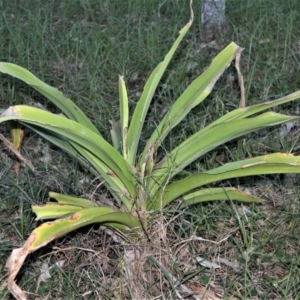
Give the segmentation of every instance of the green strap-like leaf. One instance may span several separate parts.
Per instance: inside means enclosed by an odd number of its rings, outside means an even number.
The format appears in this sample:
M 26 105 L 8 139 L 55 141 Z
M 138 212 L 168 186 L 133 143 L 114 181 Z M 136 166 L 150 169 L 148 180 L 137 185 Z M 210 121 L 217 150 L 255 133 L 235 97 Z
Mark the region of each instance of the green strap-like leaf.
M 105 163 L 92 153 L 81 146 L 73 143 L 72 144 L 79 153 L 86 158 L 97 171 L 104 180 L 107 188 L 114 197 L 120 206 L 122 202 L 125 207 L 126 207 L 127 211 L 131 211 L 134 209 L 134 205 L 131 199 L 134 199 L 134 196 L 136 193 L 135 189 L 132 189 L 132 194 L 128 193 L 130 191 L 117 175 L 111 174 L 111 170 L 107 166 Z M 125 177 L 127 175 L 124 173 Z
M 32 252 L 43 246 L 47 244 L 51 241 L 79 228 L 83 227 L 90 224 L 100 223 L 105 224 L 107 223 L 112 224 L 114 223 L 122 225 L 122 231 L 126 232 L 133 229 L 141 230 L 141 224 L 138 218 L 128 213 L 116 212 L 109 208 L 105 207 L 94 207 L 81 210 L 65 218 L 56 220 L 52 222 L 48 222 L 44 223 L 34 230 L 31 235 L 32 238 L 30 246 L 27 249 Z M 108 212 L 109 209 L 112 212 Z
M 54 203 L 55 202 L 51 202 L 41 205 L 33 205 L 32 208 L 33 211 L 37 216 L 36 220 L 43 220 L 56 219 L 66 217 L 76 212 L 78 212 L 84 209 L 85 209 L 85 207 L 73 205 Z
M 120 122 L 122 141 L 122 150 L 123 156 L 126 161 L 128 161 L 128 122 L 129 116 L 128 99 L 127 92 L 123 76 L 119 76 L 119 92 L 120 112 Z
M 24 129 L 20 124 L 16 122 L 12 122 L 11 127 L 11 131 L 13 144 L 15 148 L 19 151 L 21 151 L 20 150 L 24 135 Z
M 113 121 L 110 122 L 112 127 L 110 131 L 112 142 L 113 145 L 115 149 L 119 152 L 120 152 L 122 143 L 122 137 L 120 121 L 115 122 Z
M 28 123 L 24 125 L 36 133 L 52 143 L 63 150 L 68 154 L 75 159 L 85 168 L 91 172 L 95 177 L 99 176 L 99 173 L 95 171 L 87 161 L 80 156 L 78 152 L 72 145 L 69 141 L 64 139 L 64 137 L 57 135 L 56 135 L 52 132 L 34 125 Z
M 43 110 L 26 106 L 15 106 L 10 108 L 1 115 L 0 119 L 0 123 L 9 120 L 16 120 L 43 128 L 69 140 L 76 146 L 83 148 L 101 161 L 107 168 L 108 176 L 113 177 L 119 177 L 127 189 L 127 192 L 133 197 L 135 194 L 134 182 L 135 178 L 130 167 L 120 154 L 120 153 L 101 137 L 82 125 L 66 118 Z
M 52 192 L 49 192 L 49 197 L 54 199 L 60 204 L 67 204 L 72 205 L 86 207 L 84 208 L 93 207 L 97 207 L 98 205 L 94 202 L 90 200 L 82 198 L 74 197 L 69 195 Z
M 199 191 L 194 192 L 184 196 L 183 201 L 181 205 L 181 208 L 191 205 L 196 204 L 203 202 L 211 201 L 228 200 L 244 202 L 258 202 L 258 203 L 262 202 L 262 199 L 253 196 L 231 187 L 225 187 L 223 188 L 212 188 L 202 189 Z
M 229 179 L 249 176 L 269 174 L 299 173 L 300 173 L 300 156 L 293 156 L 292 154 L 284 153 L 275 153 L 267 155 L 226 164 L 222 166 L 206 172 L 194 174 L 182 180 L 169 185 L 165 188 L 165 192 L 162 198 L 163 207 L 183 195 L 197 188 L 211 183 Z M 154 204 L 155 200 L 154 199 L 148 204 L 152 209 L 160 204 Z
M 79 123 L 88 128 L 95 133 L 100 134 L 96 127 L 93 124 L 80 109 L 76 104 L 69 99 L 64 96 L 61 92 L 45 83 L 39 79 L 26 69 L 14 64 L 10 63 L 0 62 L 0 72 L 8 74 L 23 81 L 29 85 L 43 95 L 55 105 L 69 118 Z
M 104 183 L 120 206 L 122 202 L 125 205 L 128 211 L 131 211 L 133 207 L 131 202 L 129 199 L 130 194 L 126 193 L 127 189 L 120 179 L 116 176 L 109 176 L 109 168 L 99 159 L 94 155 L 89 152 L 83 147 L 64 139 L 64 137 L 57 135 L 52 132 L 31 124 L 24 124 L 24 125 L 55 145 L 59 147 L 78 161 L 81 165 L 92 173 L 96 177 L 100 176 L 104 181 Z
M 229 141 L 244 135 L 267 127 L 276 125 L 299 119 L 299 117 L 289 116 L 284 115 L 271 112 L 268 112 L 255 117 L 250 118 L 233 120 L 207 128 L 202 129 L 190 137 L 177 147 L 160 162 L 156 166 L 157 170 L 152 173 L 153 179 L 151 187 L 152 192 L 155 192 L 160 185 L 168 179 L 170 179 L 196 159 L 199 158 L 208 152 Z M 154 184 L 157 188 L 153 189 Z
M 300 91 L 298 91 L 293 93 L 276 100 L 266 102 L 255 105 L 248 107 L 242 108 L 238 108 L 226 114 L 214 122 L 210 124 L 207 128 L 214 126 L 214 125 L 224 123 L 233 120 L 242 119 L 253 115 L 274 107 L 296 100 L 300 98 Z
M 173 105 L 158 126 L 148 141 L 140 159 L 140 165 L 143 164 L 150 147 L 154 147 L 155 150 L 162 142 L 172 129 L 182 121 L 191 110 L 193 108 L 199 104 L 208 96 L 219 78 L 235 57 L 237 53 L 241 48 L 234 43 L 231 43 L 221 52 L 214 58 L 210 66 L 198 78 L 194 80 Z
M 147 81 L 145 85 L 144 90 L 138 103 L 137 104 L 133 114 L 128 132 L 128 161 L 130 165 L 135 165 L 136 154 L 138 146 L 140 139 L 141 131 L 144 124 L 145 118 L 147 114 L 149 106 L 153 97 L 155 91 L 169 63 L 180 43 L 183 38 L 189 29 L 191 25 L 193 20 L 191 19 L 181 30 L 178 37 L 174 43 L 170 50 L 162 62 L 158 64 L 151 74 Z

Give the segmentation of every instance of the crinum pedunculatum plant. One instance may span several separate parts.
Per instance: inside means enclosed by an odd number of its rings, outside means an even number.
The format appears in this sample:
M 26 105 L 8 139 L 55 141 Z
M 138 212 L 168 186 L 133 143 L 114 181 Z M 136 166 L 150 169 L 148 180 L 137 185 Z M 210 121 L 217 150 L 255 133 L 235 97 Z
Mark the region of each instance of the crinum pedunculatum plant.
M 237 44 L 231 43 L 214 58 L 210 66 L 197 78 L 191 83 L 169 109 L 150 137 L 143 149 L 139 149 L 139 142 L 147 113 L 157 87 L 175 51 L 192 24 L 191 20 L 181 30 L 178 37 L 162 62 L 153 70 L 146 83 L 142 94 L 130 120 L 129 115 L 127 91 L 123 77 L 119 77 L 120 120 L 113 124 L 111 132 L 112 144 L 105 140 L 98 130 L 76 104 L 66 97 L 59 91 L 40 80 L 27 70 L 11 63 L 0 62 L 0 72 L 8 74 L 23 81 L 43 95 L 61 110 L 63 114 L 56 114 L 34 107 L 19 105 L 13 106 L 4 111 L 0 117 L 0 122 L 13 121 L 16 140 L 21 133 L 18 123 L 23 125 L 57 146 L 77 160 L 97 177 L 101 176 L 117 205 L 118 209 L 99 205 L 89 200 L 51 192 L 49 196 L 57 201 L 31 207 L 39 220 L 53 220 L 41 224 L 31 234 L 23 247 L 14 250 L 8 262 L 9 270 L 9 290 L 19 299 L 25 299 L 23 291 L 15 284 L 14 280 L 27 255 L 31 253 L 55 239 L 88 224 L 99 223 L 129 236 L 147 229 L 149 212 L 161 210 L 177 199 L 181 199 L 181 207 L 206 201 L 221 200 L 228 199 L 247 202 L 260 202 L 260 199 L 231 187 L 207 187 L 210 183 L 244 176 L 279 173 L 300 173 L 300 157 L 295 157 L 291 154 L 276 153 L 228 163 L 213 169 L 188 175 L 184 179 L 174 180 L 175 176 L 196 160 L 205 156 L 208 152 L 229 141 L 260 129 L 296 120 L 300 118 L 267 111 L 273 107 L 298 99 L 300 95 L 299 91 L 274 101 L 267 102 L 249 107 L 235 109 L 195 133 L 169 152 L 159 161 L 155 161 L 157 151 L 170 131 L 180 123 L 192 109 L 203 101 L 211 92 L 216 82 L 225 70 L 242 50 Z

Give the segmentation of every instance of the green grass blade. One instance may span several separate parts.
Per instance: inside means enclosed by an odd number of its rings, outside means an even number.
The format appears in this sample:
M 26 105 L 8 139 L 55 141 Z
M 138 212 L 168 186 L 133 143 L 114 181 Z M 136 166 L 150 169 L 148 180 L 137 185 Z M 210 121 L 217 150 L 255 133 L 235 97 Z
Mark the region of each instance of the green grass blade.
M 193 16 L 190 21 L 182 28 L 177 39 L 176 40 L 168 53 L 165 57 L 163 61 L 154 69 L 147 81 L 145 85 L 144 90 L 138 103 L 137 104 L 133 114 L 128 132 L 128 160 L 129 164 L 133 165 L 135 164 L 136 154 L 141 133 L 142 128 L 152 99 L 155 91 L 169 63 L 180 43 L 183 38 L 189 29 L 193 20 Z
M 150 147 L 157 148 L 173 128 L 179 124 L 186 116 L 190 111 L 193 108 L 203 101 L 210 93 L 216 82 L 233 60 L 235 58 L 237 51 L 241 51 L 241 48 L 234 43 L 231 43 L 213 59 L 212 63 L 206 71 L 193 81 L 173 105 L 158 126 L 148 141 L 141 157 L 139 164 L 141 165 L 144 161 Z
M 225 187 L 223 188 L 209 188 L 194 192 L 184 196 L 183 201 L 181 205 L 181 208 L 191 205 L 200 203 L 202 202 L 211 201 L 228 200 L 244 202 L 258 202 L 258 203 L 262 202 L 262 199 L 256 197 L 243 192 L 237 189 L 230 187 Z
M 26 69 L 14 64 L 10 63 L 0 62 L 0 72 L 4 73 L 19 79 L 26 83 L 43 95 L 55 105 L 69 118 L 79 123 L 88 128 L 95 133 L 100 134 L 96 127 L 93 124 L 86 116 L 76 104 L 69 99 L 64 96 L 59 90 L 50 86 L 39 79 Z
M 245 119 L 239 119 L 213 126 L 208 129 L 204 128 L 193 135 L 177 147 L 160 162 L 156 166 L 157 169 L 152 174 L 157 183 L 162 183 L 168 178 L 170 179 L 196 159 L 219 146 L 229 141 L 247 134 L 267 127 L 276 125 L 299 119 L 299 117 L 289 116 L 284 115 L 271 112 L 267 112 L 259 116 Z
M 276 153 L 257 157 L 226 164 L 210 171 L 194 174 L 182 180 L 172 184 L 166 187 L 162 202 L 164 207 L 169 203 L 192 190 L 211 183 L 229 179 L 249 176 L 271 174 L 300 173 L 300 156 L 293 156 L 292 154 L 284 153 Z
M 10 108 L 1 115 L 0 119 L 0 123 L 9 120 L 18 120 L 24 123 L 28 123 L 43 128 L 67 139 L 81 148 L 85 148 L 89 152 L 100 160 L 108 167 L 109 176 L 114 177 L 119 177 L 128 190 L 128 194 L 133 196 L 135 192 L 134 183 L 135 178 L 130 167 L 120 154 L 119 152 L 101 137 L 82 125 L 66 118 L 62 116 L 56 115 L 43 110 L 26 106 L 15 106 Z

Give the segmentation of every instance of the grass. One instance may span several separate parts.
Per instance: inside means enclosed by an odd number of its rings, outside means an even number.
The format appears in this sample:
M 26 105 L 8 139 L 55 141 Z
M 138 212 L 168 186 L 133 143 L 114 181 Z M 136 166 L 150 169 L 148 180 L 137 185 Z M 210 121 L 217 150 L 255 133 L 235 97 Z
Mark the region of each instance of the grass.
M 35 0 L 12 1 L 1 2 L 0 31 L 0 60 L 16 63 L 30 70 L 43 80 L 57 87 L 76 102 L 93 121 L 105 136 L 109 139 L 110 120 L 117 118 L 118 89 L 117 82 L 119 73 L 124 75 L 129 89 L 130 104 L 133 109 L 149 72 L 161 61 L 180 29 L 189 20 L 189 11 L 185 0 L 165 1 L 160 5 L 155 0 L 101 1 L 92 0 L 72 1 L 49 1 L 42 5 Z M 161 299 L 176 298 L 176 286 L 182 282 L 195 292 L 201 286 L 213 291 L 222 299 L 298 299 L 300 275 L 299 186 L 298 178 L 286 175 L 234 180 L 230 184 L 244 187 L 267 199 L 262 205 L 246 206 L 230 203 L 209 203 L 178 212 L 174 206 L 164 213 L 165 229 L 170 240 L 162 242 L 162 255 L 174 254 L 172 271 L 162 269 L 154 276 L 161 284 Z M 166 107 L 180 94 L 190 81 L 203 71 L 213 57 L 232 40 L 244 48 L 241 66 L 245 79 L 247 105 L 273 99 L 299 89 L 300 37 L 298 23 L 300 12 L 300 1 L 291 0 L 286 4 L 279 0 L 267 1 L 227 0 L 228 29 L 225 35 L 218 38 L 215 44 L 201 44 L 200 5 L 194 2 L 195 18 L 193 26 L 171 65 L 162 85 L 158 89 L 149 117 L 149 126 L 154 127 Z M 34 295 L 50 299 L 130 299 L 130 286 L 123 283 L 120 268 L 122 247 L 114 242 L 98 225 L 78 231 L 55 242 L 31 256 L 18 278 L 19 285 Z M 24 140 L 23 155 L 32 161 L 37 170 L 33 173 L 23 166 L 18 178 L 13 170 L 15 159 L 1 144 L 0 199 L 0 283 L 6 276 L 4 264 L 12 249 L 22 245 L 32 229 L 37 225 L 30 208 L 31 203 L 44 202 L 49 190 L 83 196 L 99 200 L 105 195 L 100 179 L 94 180 L 63 153 L 54 147 L 48 145 L 28 131 Z M 182 125 L 173 131 L 165 147 L 174 146 L 201 127 L 237 106 L 240 98 L 235 69 L 230 67 L 208 99 L 193 111 Z M 242 141 L 229 144 L 212 153 L 204 160 L 195 164 L 194 168 L 208 168 L 213 165 L 248 155 L 256 155 L 272 151 L 299 152 L 297 128 L 282 139 L 278 139 L 281 127 L 270 132 L 266 131 L 248 136 L 243 146 Z M 18 81 L 1 75 L 0 107 L 23 103 L 39 105 L 54 110 L 43 98 Z M 51 268 L 51 278 L 37 285 L 43 264 Z M 219 264 L 222 268 L 212 269 L 196 263 L 196 256 Z M 295 114 L 300 110 L 296 103 L 281 107 L 286 113 Z M 0 299 L 10 299 L 6 289 L 0 290 Z M 1 131 L 9 137 L 9 128 L 2 127 Z M 177 284 L 170 280 L 170 274 L 178 279 Z M 56 266 L 56 262 L 63 262 L 62 267 Z

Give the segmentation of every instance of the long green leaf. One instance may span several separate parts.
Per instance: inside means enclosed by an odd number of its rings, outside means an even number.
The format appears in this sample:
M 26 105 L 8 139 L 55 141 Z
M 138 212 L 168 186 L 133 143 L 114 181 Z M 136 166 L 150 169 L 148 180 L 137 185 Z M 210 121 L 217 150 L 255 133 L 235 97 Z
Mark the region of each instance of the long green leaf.
M 165 192 L 162 198 L 163 207 L 183 195 L 197 188 L 211 183 L 229 179 L 256 175 L 273 174 L 296 173 L 300 173 L 300 156 L 293 156 L 292 154 L 284 153 L 275 153 L 267 155 L 225 164 L 222 166 L 206 172 L 194 174 L 180 181 L 173 183 L 166 187 Z M 160 204 L 154 199 L 148 203 L 151 209 L 152 209 Z
M 62 136 L 56 135 L 52 132 L 31 124 L 23 124 L 32 130 L 55 145 L 59 147 L 78 161 L 81 165 L 92 173 L 96 178 L 100 175 L 103 180 L 104 178 L 104 183 L 119 205 L 122 203 L 125 205 L 128 211 L 131 211 L 133 207 L 129 199 L 129 196 L 127 192 L 126 193 L 127 189 L 120 179 L 116 176 L 109 176 L 109 168 L 99 159 L 84 148 L 75 143 L 65 140 Z M 84 156 L 87 159 L 83 159 Z
M 76 212 L 82 211 L 83 209 L 95 207 L 99 207 L 97 204 L 89 200 L 85 199 L 57 193 L 49 192 L 49 197 L 54 199 L 59 203 L 53 202 L 49 202 L 45 204 L 41 205 L 33 205 L 32 208 L 33 211 L 37 216 L 36 220 L 56 219 L 60 218 L 64 218 Z M 101 214 L 115 212 L 117 211 L 107 207 L 102 207 Z
M 78 212 L 84 209 L 86 207 L 73 205 L 55 203 L 53 202 L 48 202 L 48 203 L 41 205 L 33 205 L 32 208 L 33 211 L 37 216 L 36 220 L 43 220 L 56 219 L 69 216 L 70 215 L 76 212 Z
M 120 122 L 122 141 L 122 150 L 123 156 L 126 161 L 128 160 L 128 122 L 129 116 L 128 99 L 127 92 L 123 76 L 119 76 L 119 92 L 120 112 Z
M 60 204 L 66 204 L 84 207 L 86 208 L 91 207 L 97 207 L 98 205 L 94 202 L 90 200 L 82 198 L 74 197 L 69 195 L 52 192 L 49 192 L 49 197 L 54 199 Z
M 205 128 L 197 132 L 177 147 L 160 162 L 156 166 L 157 170 L 152 173 L 153 181 L 151 188 L 152 192 L 156 192 L 152 188 L 154 184 L 158 185 L 166 181 L 167 178 L 170 179 L 192 162 L 218 146 L 236 138 L 244 135 L 267 127 L 276 125 L 299 119 L 299 117 L 289 116 L 284 115 L 271 112 L 267 112 L 256 117 L 234 120 L 211 127 L 209 129 Z
M 253 115 L 261 112 L 268 109 L 296 100 L 300 98 L 300 91 L 298 91 L 293 93 L 276 100 L 266 102 L 251 106 L 250 107 L 238 108 L 226 114 L 214 122 L 210 124 L 207 128 L 214 126 L 214 125 L 224 123 L 235 119 L 242 119 Z
M 105 184 L 107 188 L 114 197 L 120 206 L 122 202 L 128 211 L 132 211 L 134 209 L 134 205 L 131 200 L 133 199 L 136 192 L 134 188 L 131 195 L 126 185 L 122 182 L 120 178 L 111 173 L 111 171 L 99 158 L 89 151 L 83 148 L 82 146 L 72 143 L 79 153 L 85 157 L 99 173 L 104 180 L 105 180 Z
M 190 84 L 188 87 L 173 105 L 158 126 L 148 141 L 140 159 L 140 165 L 143 164 L 150 147 L 154 147 L 155 150 L 162 142 L 172 129 L 182 121 L 191 110 L 193 108 L 199 104 L 209 95 L 218 79 L 236 56 L 236 54 L 241 48 L 234 43 L 231 43 L 221 52 L 214 58 L 209 68 Z
M 222 188 L 212 188 L 202 189 L 199 191 L 194 192 L 184 196 L 183 201 L 181 205 L 181 208 L 202 202 L 212 201 L 227 200 L 237 201 L 244 202 L 258 202 L 258 203 L 262 202 L 262 199 L 253 196 L 231 187 L 226 187 Z
M 86 116 L 76 104 L 69 99 L 64 96 L 61 92 L 45 83 L 39 79 L 27 70 L 17 65 L 10 63 L 0 62 L 0 72 L 8 74 L 23 81 L 29 85 L 43 95 L 48 99 L 55 105 L 69 118 L 79 123 L 88 128 L 95 133 L 100 134 L 96 127 L 93 124 Z
M 80 156 L 78 152 L 72 145 L 69 141 L 65 140 L 62 136 L 56 135 L 52 132 L 40 127 L 32 125 L 27 123 L 28 124 L 24 124 L 26 127 L 35 132 L 39 135 L 41 136 L 63 150 L 68 154 L 79 162 L 82 166 L 88 170 L 93 173 L 94 176 L 99 176 L 99 173 L 94 170 L 89 163 Z
M 191 25 L 193 20 L 193 15 L 191 19 L 181 30 L 178 37 L 174 43 L 170 50 L 162 62 L 158 64 L 151 74 L 147 81 L 145 85 L 144 90 L 138 103 L 137 104 L 133 114 L 128 132 L 128 160 L 129 164 L 133 165 L 135 164 L 136 154 L 138 146 L 140 139 L 141 131 L 152 99 L 155 91 L 169 63 L 180 43 L 183 38 L 189 29 Z
M 134 196 L 135 192 L 134 183 L 135 178 L 130 167 L 120 154 L 107 142 L 101 137 L 82 125 L 64 117 L 57 115 L 35 108 L 24 106 L 15 106 L 10 108 L 1 115 L 0 119 L 0 123 L 9 120 L 18 120 L 24 123 L 28 123 L 45 129 L 68 139 L 79 146 L 85 149 L 104 163 L 108 167 L 109 177 L 118 176 L 127 188 L 129 195 Z
M 30 246 L 28 250 L 32 252 L 41 247 L 49 243 L 49 242 L 77 229 L 90 224 L 100 223 L 104 224 L 109 223 L 115 223 L 119 224 L 123 226 L 123 231 L 126 232 L 131 229 L 141 229 L 141 224 L 138 218 L 128 213 L 116 212 L 112 209 L 105 207 L 95 207 L 84 209 L 69 216 L 65 218 L 56 220 L 51 222 L 44 223 L 34 230 L 31 235 L 35 237 Z M 108 212 L 109 209 L 112 212 Z
M 53 240 L 84 226 L 95 223 L 99 223 L 120 231 L 126 235 L 136 235 L 142 228 L 141 224 L 138 218 L 135 217 L 128 213 L 114 212 L 107 213 L 107 207 L 96 207 L 92 208 L 89 208 L 73 214 L 65 218 L 56 220 L 52 222 L 45 222 L 37 228 L 31 233 L 23 247 L 16 249 L 15 248 L 7 261 L 7 266 L 9 270 L 8 283 L 9 289 L 16 299 L 26 299 L 26 295 L 16 284 L 14 280 L 16 276 L 23 264 L 26 258 L 29 254 L 46 245 Z
M 112 142 L 113 145 L 116 150 L 120 152 L 121 147 L 122 143 L 122 137 L 121 130 L 120 121 L 114 122 L 115 121 L 110 121 L 112 127 L 110 131 Z

